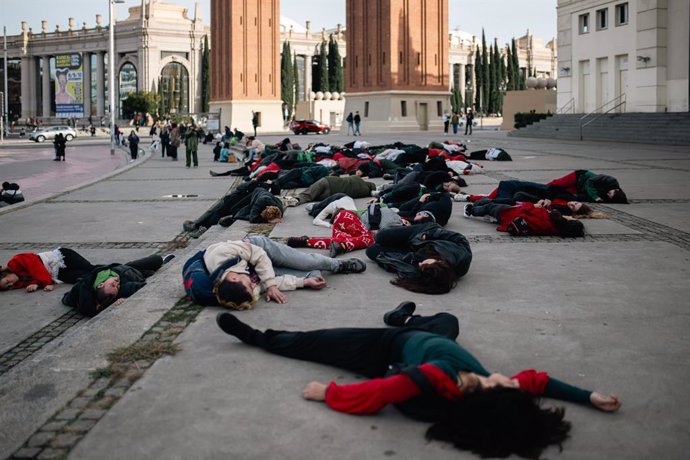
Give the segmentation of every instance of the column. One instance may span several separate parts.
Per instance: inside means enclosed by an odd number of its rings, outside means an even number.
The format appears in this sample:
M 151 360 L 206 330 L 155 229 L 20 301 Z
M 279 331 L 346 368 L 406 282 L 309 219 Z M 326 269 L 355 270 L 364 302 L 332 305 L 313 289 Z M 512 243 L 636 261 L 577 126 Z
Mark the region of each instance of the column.
M 304 55 L 305 63 L 304 81 L 305 87 L 305 100 L 310 101 L 310 94 L 312 90 L 312 55 Z
M 460 74 L 459 79 L 459 88 L 458 88 L 460 92 L 463 96 L 463 101 L 465 97 L 464 95 L 465 93 L 466 77 L 465 79 L 466 65 L 464 64 L 459 64 L 458 63 L 460 71 L 459 69 Z
M 105 52 L 100 51 L 95 55 L 97 56 L 96 69 L 96 100 L 97 98 L 96 107 L 97 105 L 96 114 L 98 117 L 105 115 L 105 85 L 104 64 Z
M 31 57 L 21 57 L 21 98 L 22 114 L 23 122 L 28 117 L 32 116 L 33 114 L 30 109 L 29 103 L 31 91 L 29 71 L 32 59 Z
M 92 114 L 91 111 L 91 53 L 85 52 L 82 55 L 83 63 L 82 67 L 83 71 L 83 96 L 84 112 L 83 117 L 88 118 Z
M 42 116 L 46 118 L 51 116 L 50 91 L 50 56 L 41 56 L 42 90 Z

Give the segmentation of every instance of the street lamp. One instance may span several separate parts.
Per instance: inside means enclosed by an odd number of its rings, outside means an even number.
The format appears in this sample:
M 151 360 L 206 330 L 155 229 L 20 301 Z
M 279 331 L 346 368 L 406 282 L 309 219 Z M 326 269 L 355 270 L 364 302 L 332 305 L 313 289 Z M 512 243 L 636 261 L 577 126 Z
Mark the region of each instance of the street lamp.
M 124 0 L 109 0 L 109 60 L 108 67 L 109 89 L 109 103 L 110 125 L 110 152 L 113 156 L 115 152 L 115 115 L 114 111 L 115 105 L 115 85 L 114 78 L 115 70 L 114 49 L 115 51 L 114 40 L 114 4 L 120 4 L 124 3 Z

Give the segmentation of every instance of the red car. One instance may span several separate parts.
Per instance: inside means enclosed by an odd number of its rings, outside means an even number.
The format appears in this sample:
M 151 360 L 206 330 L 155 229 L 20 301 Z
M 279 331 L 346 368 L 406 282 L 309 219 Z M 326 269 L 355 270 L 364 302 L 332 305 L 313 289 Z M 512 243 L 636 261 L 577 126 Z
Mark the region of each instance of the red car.
M 326 125 L 315 120 L 295 120 L 290 123 L 290 128 L 296 135 L 303 134 L 315 133 L 320 134 L 320 133 L 327 134 L 330 132 L 330 127 Z

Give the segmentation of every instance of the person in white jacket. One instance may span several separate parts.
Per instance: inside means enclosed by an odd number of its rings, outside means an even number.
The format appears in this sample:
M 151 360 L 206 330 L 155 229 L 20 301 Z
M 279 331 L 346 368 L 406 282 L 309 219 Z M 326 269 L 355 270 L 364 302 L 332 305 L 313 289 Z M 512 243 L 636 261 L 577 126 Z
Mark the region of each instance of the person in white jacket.
M 319 270 L 326 270 L 335 273 L 360 273 L 366 270 L 366 263 L 360 259 L 335 259 L 318 254 L 304 253 L 263 236 L 250 236 L 243 240 L 215 243 L 206 249 L 203 258 L 207 270 L 211 274 L 223 265 L 228 265 L 213 284 L 213 293 L 221 305 L 236 309 L 248 309 L 252 307 L 263 292 L 267 301 L 274 301 L 281 304 L 287 302 L 287 296 L 282 292 L 302 288 L 321 289 L 327 286 Z M 297 275 L 279 269 L 280 274 L 276 275 L 275 266 L 290 270 Z

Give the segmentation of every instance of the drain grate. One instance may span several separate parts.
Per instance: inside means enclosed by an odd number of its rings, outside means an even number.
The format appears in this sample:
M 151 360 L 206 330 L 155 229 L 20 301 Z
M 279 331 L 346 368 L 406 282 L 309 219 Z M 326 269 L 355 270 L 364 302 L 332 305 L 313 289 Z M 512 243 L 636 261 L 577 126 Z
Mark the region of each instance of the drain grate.
M 199 196 L 200 195 L 194 194 L 171 194 L 169 195 L 163 195 L 163 198 L 195 198 Z

